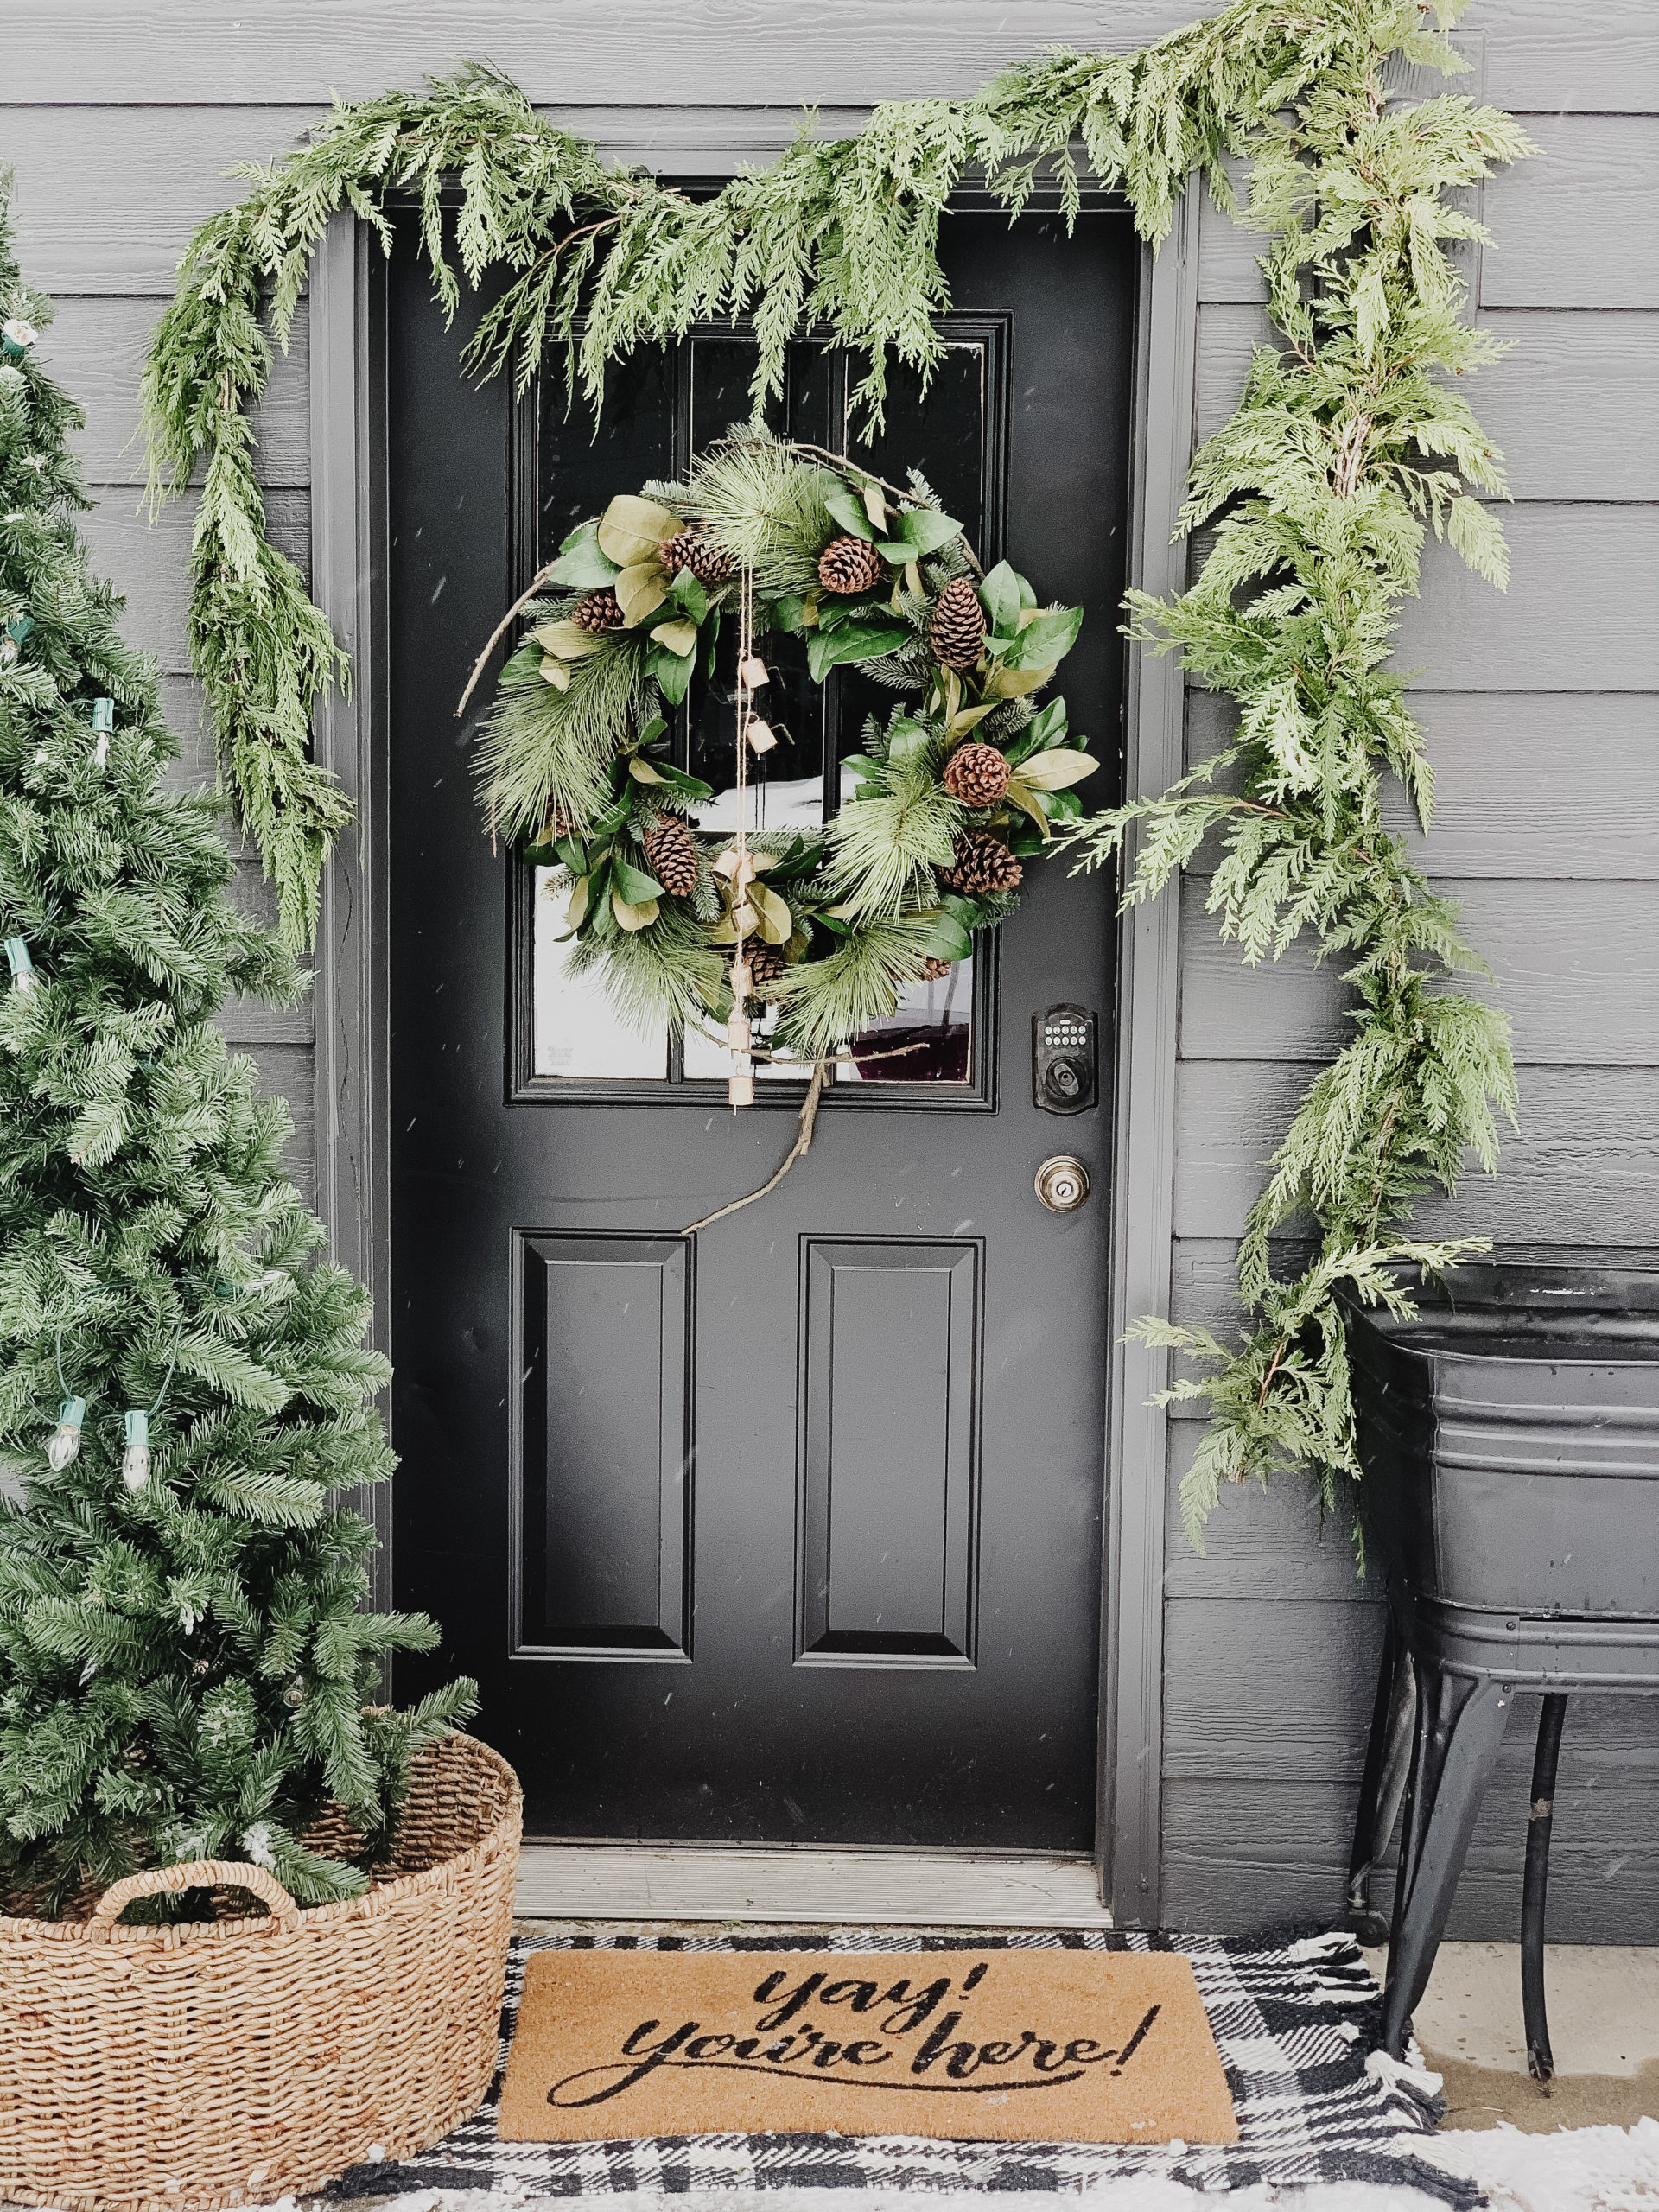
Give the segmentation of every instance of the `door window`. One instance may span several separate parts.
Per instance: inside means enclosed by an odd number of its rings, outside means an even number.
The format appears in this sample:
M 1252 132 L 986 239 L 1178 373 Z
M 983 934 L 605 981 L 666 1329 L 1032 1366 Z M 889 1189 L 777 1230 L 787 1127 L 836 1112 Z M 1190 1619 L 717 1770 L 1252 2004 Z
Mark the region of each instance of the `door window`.
M 692 454 L 749 418 L 755 341 L 726 327 L 695 331 L 676 348 L 637 357 L 614 373 L 596 435 L 585 410 L 566 412 L 559 385 L 535 389 L 517 417 L 514 478 L 522 510 L 518 536 L 525 582 L 572 526 L 603 508 L 618 487 L 679 474 Z M 869 447 L 857 442 L 857 359 L 821 343 L 791 346 L 778 426 L 786 436 L 855 454 L 891 481 L 916 467 L 988 565 L 1001 556 L 1006 489 L 1007 316 L 983 312 L 948 316 L 939 325 L 948 350 L 925 395 L 915 376 L 893 365 L 884 429 Z M 681 1094 L 698 1102 L 727 1076 L 730 1062 L 715 1025 L 645 1034 L 622 1020 L 568 942 L 554 872 L 518 863 L 510 952 L 521 1018 L 511 1043 L 510 1095 L 518 1099 Z M 767 638 L 767 718 L 782 741 L 749 769 L 749 828 L 817 827 L 852 796 L 852 777 L 841 765 L 860 748 L 866 716 L 887 714 L 895 696 L 854 668 L 811 683 L 801 639 Z M 832 1073 L 837 1093 L 849 1102 L 875 1088 L 944 1105 L 989 1103 L 995 959 L 982 950 L 940 980 L 911 985 L 891 1016 L 846 1044 Z M 692 818 L 706 832 L 736 828 L 734 639 L 728 625 L 712 682 L 696 683 L 677 718 L 676 760 L 713 789 Z M 798 1088 L 810 1072 L 804 1063 L 756 1060 L 758 1081 Z

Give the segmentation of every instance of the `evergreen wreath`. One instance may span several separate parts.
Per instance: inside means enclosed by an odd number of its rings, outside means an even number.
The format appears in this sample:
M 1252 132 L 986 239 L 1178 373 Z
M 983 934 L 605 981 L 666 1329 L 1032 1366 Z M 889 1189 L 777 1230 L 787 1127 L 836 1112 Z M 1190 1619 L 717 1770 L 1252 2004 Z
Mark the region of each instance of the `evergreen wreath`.
M 728 1019 L 733 1005 L 730 964 L 742 925 L 753 998 L 779 1006 L 773 1046 L 817 1060 L 892 1011 L 905 984 L 969 954 L 973 935 L 1014 911 L 1024 861 L 1084 812 L 1073 789 L 1097 766 L 1069 732 L 1065 699 L 1035 702 L 1079 632 L 1081 607 L 1039 609 L 1032 587 L 1005 562 L 982 575 L 960 529 L 916 475 L 905 493 L 837 456 L 773 439 L 757 426 L 711 447 L 682 483 L 649 484 L 573 531 L 531 588 L 529 632 L 505 665 L 478 760 L 490 822 L 555 871 L 543 893 L 565 896 L 576 969 L 599 967 L 619 1007 L 644 1026 Z M 746 847 L 754 874 L 721 866 L 728 836 L 692 834 L 685 817 L 713 791 L 670 761 L 668 720 L 698 671 L 711 678 L 722 620 L 748 588 L 757 632 L 804 636 L 810 676 L 851 664 L 916 699 L 865 725 L 854 794 L 825 830 L 751 832 Z
M 1105 865 L 1129 842 L 1128 899 L 1160 892 L 1213 832 L 1224 848 L 1210 902 L 1249 960 L 1281 953 L 1306 931 L 1322 956 L 1345 957 L 1356 995 L 1354 1041 L 1313 1084 L 1276 1158 L 1241 1255 L 1249 1325 L 1238 1347 L 1154 1318 L 1141 1333 L 1214 1370 L 1175 1389 L 1207 1399 L 1213 1421 L 1184 1495 L 1194 1540 L 1223 1484 L 1288 1464 L 1312 1466 L 1328 1500 L 1358 1471 L 1338 1288 L 1400 1303 L 1399 1262 L 1440 1268 L 1482 1243 L 1406 1239 L 1398 1228 L 1421 1192 L 1456 1184 L 1467 1150 L 1495 1167 L 1497 1114 L 1516 1112 L 1507 1022 L 1445 982 L 1482 963 L 1382 823 L 1381 779 L 1398 776 L 1427 823 L 1433 782 L 1400 677 L 1383 667 L 1430 529 L 1501 588 L 1506 553 L 1486 499 L 1505 497 L 1500 456 L 1446 382 L 1494 359 L 1498 344 L 1471 327 L 1447 246 L 1487 235 L 1453 197 L 1533 149 L 1510 116 L 1455 95 L 1401 103 L 1388 80 L 1395 61 L 1457 74 L 1467 67 L 1446 36 L 1464 0 L 1239 0 L 1133 54 L 1054 53 L 1004 72 L 972 99 L 884 104 L 854 140 L 800 137 L 782 159 L 700 201 L 601 161 L 593 146 L 544 121 L 506 79 L 475 66 L 412 94 L 339 104 L 295 153 L 245 175 L 248 195 L 195 233 L 150 353 L 143 386 L 154 496 L 175 494 L 207 459 L 193 550 L 192 645 L 244 820 L 277 882 L 284 932 L 297 945 L 315 929 L 317 876 L 349 807 L 308 752 L 311 702 L 346 665 L 296 570 L 268 543 L 245 410 L 259 395 L 330 213 L 348 207 L 389 242 L 388 200 L 412 194 L 439 296 L 448 309 L 490 270 L 509 278 L 469 348 L 468 367 L 529 384 L 553 347 L 595 405 L 609 361 L 721 314 L 751 316 L 759 340 L 756 403 L 779 390 L 787 340 L 807 321 L 869 355 L 860 398 L 879 421 L 889 353 L 925 374 L 941 351 L 932 319 L 948 297 L 935 248 L 951 191 L 972 168 L 1017 213 L 1046 163 L 1071 213 L 1081 203 L 1077 145 L 1098 183 L 1126 194 L 1142 237 L 1159 242 L 1192 172 L 1233 213 L 1229 156 L 1249 164 L 1245 219 L 1269 239 L 1262 261 L 1281 343 L 1257 352 L 1236 416 L 1197 455 L 1183 526 L 1220 518 L 1196 583 L 1171 601 L 1133 604 L 1134 634 L 1238 703 L 1237 741 L 1166 793 L 1079 825 L 1084 864 Z M 1305 1234 L 1311 1214 L 1319 1235 L 1312 1262 L 1281 1281 L 1273 1232 Z M 442 194 L 460 180 L 451 249 Z

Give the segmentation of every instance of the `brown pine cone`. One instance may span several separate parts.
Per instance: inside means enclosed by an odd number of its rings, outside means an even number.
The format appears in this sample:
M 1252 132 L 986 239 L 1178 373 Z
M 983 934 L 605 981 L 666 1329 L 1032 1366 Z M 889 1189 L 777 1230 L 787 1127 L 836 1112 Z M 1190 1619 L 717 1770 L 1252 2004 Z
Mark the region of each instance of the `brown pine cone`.
M 663 565 L 671 577 L 677 575 L 682 568 L 689 569 L 695 579 L 708 588 L 727 582 L 735 573 L 737 564 L 733 556 L 703 529 L 686 525 L 664 545 L 662 555 Z
M 954 839 L 954 855 L 951 868 L 941 873 L 940 880 L 949 887 L 969 896 L 1011 892 L 1019 887 L 1023 876 L 1022 864 L 1001 841 L 988 831 L 970 830 L 957 833 Z
M 746 936 L 743 944 L 744 957 L 750 970 L 750 988 L 752 992 L 783 976 L 786 963 L 781 948 L 768 943 L 756 936 Z
M 595 633 L 620 629 L 623 626 L 623 612 L 613 589 L 603 588 L 590 591 L 581 599 L 575 608 L 573 619 L 584 631 Z
M 929 957 L 925 960 L 921 971 L 921 980 L 931 982 L 941 980 L 949 974 L 952 963 L 949 961 L 937 957 Z
M 839 594 L 849 595 L 872 589 L 880 582 L 886 567 L 880 554 L 871 542 L 849 534 L 838 537 L 825 548 L 818 562 L 819 580 L 825 589 Z
M 536 845 L 550 845 L 566 838 L 582 838 L 585 833 L 585 825 L 556 801 L 549 808 L 540 828 L 531 842 Z
M 644 845 L 653 874 L 667 894 L 681 898 L 689 895 L 695 887 L 698 874 L 698 854 L 696 840 L 686 823 L 677 815 L 663 815 L 645 836 Z
M 936 659 L 944 666 L 961 671 L 973 668 L 980 658 L 986 632 L 985 615 L 972 582 L 961 576 L 946 584 L 935 604 L 929 627 L 930 643 Z
M 945 790 L 960 803 L 973 809 L 988 808 L 998 804 L 1007 791 L 1012 772 L 1006 756 L 994 745 L 971 741 L 961 746 L 946 762 L 942 779 Z

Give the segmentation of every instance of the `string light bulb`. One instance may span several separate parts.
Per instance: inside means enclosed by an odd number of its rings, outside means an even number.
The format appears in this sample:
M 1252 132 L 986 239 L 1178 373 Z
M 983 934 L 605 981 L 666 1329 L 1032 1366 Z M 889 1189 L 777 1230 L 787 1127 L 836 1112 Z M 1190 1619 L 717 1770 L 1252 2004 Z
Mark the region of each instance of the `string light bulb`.
M 150 1454 L 149 1442 L 148 1414 L 145 1410 L 129 1409 L 124 1415 L 125 1448 L 122 1465 L 123 1480 L 129 1491 L 137 1492 L 148 1486 L 150 1472 Z
M 76 1458 L 80 1449 L 82 1426 L 87 1408 L 84 1399 L 73 1395 L 65 1398 L 60 1406 L 57 1425 L 46 1446 L 46 1459 L 54 1473 L 62 1473 Z
M 92 702 L 92 727 L 96 741 L 93 754 L 94 765 L 101 769 L 108 764 L 111 735 L 113 732 L 115 702 L 111 697 L 99 696 Z
M 5 949 L 14 989 L 22 994 L 35 988 L 37 978 L 27 942 L 22 936 L 15 936 L 5 938 Z

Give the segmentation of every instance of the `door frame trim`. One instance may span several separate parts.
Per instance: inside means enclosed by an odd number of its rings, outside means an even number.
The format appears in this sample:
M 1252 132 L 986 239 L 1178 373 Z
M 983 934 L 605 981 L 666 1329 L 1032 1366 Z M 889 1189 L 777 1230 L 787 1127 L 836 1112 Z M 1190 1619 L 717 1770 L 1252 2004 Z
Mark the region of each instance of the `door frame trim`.
M 312 594 L 354 662 L 353 694 L 326 693 L 314 718 L 315 753 L 353 799 L 356 818 L 324 872 L 315 966 L 318 1205 L 334 1257 L 372 1292 L 375 1345 L 390 1344 L 390 1137 L 386 790 L 385 327 L 370 235 L 346 213 L 329 221 L 311 266 Z M 1119 1927 L 1157 1926 L 1160 1910 L 1165 1523 L 1168 1414 L 1146 1402 L 1168 1382 L 1168 1354 L 1122 1340 L 1135 1315 L 1170 1309 L 1179 936 L 1178 902 L 1166 896 L 1131 908 L 1120 927 L 1109 1304 L 1110 1380 L 1107 1440 L 1096 1864 L 1102 1899 Z M 1171 543 L 1194 442 L 1199 200 L 1189 184 L 1160 251 L 1144 249 L 1137 292 L 1129 582 L 1158 595 L 1185 587 L 1186 546 Z M 1155 795 L 1182 772 L 1185 687 L 1177 662 L 1132 646 L 1126 696 L 1125 795 Z M 362 1499 L 381 1539 L 372 1565 L 372 1602 L 391 1605 L 391 1498 L 384 1485 Z

